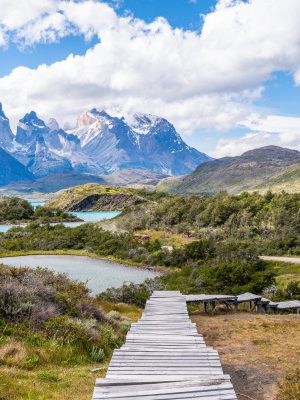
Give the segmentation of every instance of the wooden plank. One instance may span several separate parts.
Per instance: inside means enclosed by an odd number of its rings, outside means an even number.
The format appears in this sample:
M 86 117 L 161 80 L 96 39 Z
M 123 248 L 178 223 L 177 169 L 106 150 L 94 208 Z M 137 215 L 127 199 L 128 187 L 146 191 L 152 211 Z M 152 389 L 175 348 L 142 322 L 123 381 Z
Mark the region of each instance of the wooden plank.
M 206 345 L 202 336 L 198 334 L 196 325 L 190 321 L 187 310 L 186 298 L 177 291 L 156 291 L 147 302 L 143 315 L 137 323 L 133 323 L 127 335 L 125 344 L 119 349 L 114 351 L 105 379 L 97 379 L 93 399 L 120 399 L 169 400 L 184 399 L 237 400 L 228 376 L 223 374 L 221 363 L 217 352 Z

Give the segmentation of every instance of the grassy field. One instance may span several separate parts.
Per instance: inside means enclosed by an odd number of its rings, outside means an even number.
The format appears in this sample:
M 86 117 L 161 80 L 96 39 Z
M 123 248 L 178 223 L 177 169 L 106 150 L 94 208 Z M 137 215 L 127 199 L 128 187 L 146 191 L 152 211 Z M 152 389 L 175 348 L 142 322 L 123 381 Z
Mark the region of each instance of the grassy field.
M 54 341 L 41 341 L 38 335 L 27 334 L 23 337 L 17 337 L 16 335 L 6 336 L 0 336 L 0 400 L 74 400 L 85 400 L 91 397 L 96 377 L 100 377 L 105 375 L 108 362 L 86 363 L 84 358 L 76 357 L 68 346 L 60 346 Z M 106 313 L 113 310 L 119 312 L 123 318 L 132 321 L 136 321 L 139 317 L 141 312 L 137 307 L 121 304 L 114 305 L 103 302 L 99 302 L 102 308 Z M 91 371 L 96 368 L 101 368 L 96 371 Z
M 257 400 L 300 400 L 300 318 L 295 315 L 261 315 L 241 312 L 234 314 L 222 314 L 211 316 L 194 313 L 191 318 L 197 325 L 199 332 L 203 334 L 208 345 L 212 346 L 219 351 L 224 372 L 230 374 L 236 391 L 241 394 L 238 399 L 245 399 L 244 395 Z
M 67 209 L 74 204 L 83 199 L 89 196 L 94 195 L 105 195 L 110 196 L 127 195 L 142 201 L 146 200 L 142 194 L 143 192 L 135 189 L 105 185 L 95 184 L 91 183 L 73 187 L 59 192 L 45 205 L 48 207 L 63 209 Z
M 150 240 L 158 240 L 164 245 L 174 246 L 179 247 L 177 246 L 182 246 L 196 240 L 194 237 L 189 237 L 186 235 L 182 234 L 178 234 L 166 231 L 167 230 L 137 230 L 135 233 L 150 235 L 148 236 L 152 239 Z
M 286 285 L 288 282 L 293 281 L 300 281 L 300 264 L 295 264 L 284 262 L 279 262 L 271 261 L 273 262 L 268 262 L 271 266 L 272 264 L 272 269 L 275 271 L 277 276 L 276 281 L 277 281 L 279 285 Z

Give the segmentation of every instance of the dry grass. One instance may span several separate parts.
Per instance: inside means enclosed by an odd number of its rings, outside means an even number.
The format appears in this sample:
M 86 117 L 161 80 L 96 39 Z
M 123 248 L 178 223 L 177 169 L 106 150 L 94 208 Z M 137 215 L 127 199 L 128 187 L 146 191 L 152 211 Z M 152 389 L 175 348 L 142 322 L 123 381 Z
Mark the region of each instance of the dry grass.
M 27 347 L 23 344 L 12 339 L 7 343 L 3 344 L 5 345 L 0 346 L 0 364 L 4 364 L 8 366 L 21 364 L 28 356 L 28 352 L 26 348 Z
M 295 315 L 261 315 L 245 313 L 209 316 L 193 314 L 192 320 L 197 323 L 198 331 L 204 335 L 207 343 L 219 351 L 225 372 L 230 373 L 237 392 L 242 393 L 257 399 L 275 399 L 278 391 L 278 382 L 284 384 L 286 375 L 294 372 L 300 364 L 300 318 Z M 292 394 L 289 399 L 297 400 Z
M 159 240 L 163 245 L 178 246 L 184 246 L 184 245 L 196 240 L 195 238 L 186 236 L 187 235 L 181 234 L 177 234 L 163 230 L 140 230 L 142 231 L 137 231 L 137 233 L 141 233 L 149 235 L 152 240 Z
M 101 307 L 105 313 L 107 313 L 111 311 L 117 311 L 121 314 L 123 318 L 133 322 L 137 321 L 141 316 L 143 310 L 134 305 L 129 305 L 124 303 L 120 303 L 116 304 L 107 302 L 100 300 L 98 300 L 98 303 Z

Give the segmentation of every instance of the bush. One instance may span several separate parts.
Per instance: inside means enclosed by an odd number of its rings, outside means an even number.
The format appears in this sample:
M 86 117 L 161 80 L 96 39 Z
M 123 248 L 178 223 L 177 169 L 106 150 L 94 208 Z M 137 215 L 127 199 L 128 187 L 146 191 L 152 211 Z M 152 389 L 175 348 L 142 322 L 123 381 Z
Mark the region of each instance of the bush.
M 67 314 L 73 317 L 95 318 L 99 321 L 104 319 L 104 314 L 100 307 L 96 304 L 94 300 L 88 297 L 89 291 L 84 283 L 71 281 L 65 274 L 56 274 L 48 270 L 41 268 L 34 270 L 27 268 L 17 268 L 0 265 L 0 316 L 11 322 L 27 322 L 35 327 L 39 327 L 44 321 Z
M 17 197 L 1 197 L 0 204 L 0 221 L 14 221 L 18 220 L 29 219 L 33 216 L 34 212 L 33 208 L 30 203 L 25 200 L 21 199 Z

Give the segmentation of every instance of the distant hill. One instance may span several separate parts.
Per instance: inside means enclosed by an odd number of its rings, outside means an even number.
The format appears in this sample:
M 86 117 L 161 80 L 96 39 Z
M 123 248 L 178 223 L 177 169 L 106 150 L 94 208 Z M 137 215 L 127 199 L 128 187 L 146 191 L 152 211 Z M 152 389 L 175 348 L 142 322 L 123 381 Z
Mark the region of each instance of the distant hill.
M 11 183 L 2 188 L 2 192 L 9 194 L 15 194 L 22 193 L 26 194 L 33 193 L 54 193 L 60 190 L 88 183 L 92 183 L 101 184 L 105 182 L 101 177 L 89 174 L 85 174 L 75 173 L 69 172 L 71 173 L 50 174 L 45 177 L 36 178 L 32 181 L 25 181 L 23 180 L 16 182 Z
M 144 169 L 122 169 L 124 170 L 117 171 L 107 175 L 99 175 L 107 184 L 121 186 L 129 186 L 138 185 L 142 187 L 154 187 L 158 184 L 160 180 L 166 178 L 165 174 L 154 172 L 150 170 Z
M 164 179 L 166 175 L 143 169 L 125 169 L 108 175 L 103 174 L 98 176 L 91 174 L 70 172 L 62 173 L 50 174 L 44 177 L 35 178 L 33 181 L 25 181 L 23 180 L 11 183 L 1 188 L 1 193 L 9 195 L 36 193 L 54 193 L 61 190 L 89 183 L 113 185 L 114 186 L 125 186 L 143 188 L 149 188 L 154 189 L 160 180 Z
M 23 180 L 32 180 L 33 176 L 24 165 L 23 165 L 13 157 L 1 148 L 0 149 L 0 185 L 5 185 L 10 182 L 13 182 Z
M 58 192 L 54 198 L 47 203 L 47 206 L 62 209 L 66 211 L 106 211 L 123 210 L 124 208 L 139 204 L 147 201 L 151 201 L 161 197 L 165 197 L 165 194 L 162 194 L 151 191 L 146 191 L 122 187 L 94 184 L 85 184 Z
M 195 171 L 187 176 L 162 180 L 157 187 L 160 190 L 165 190 L 174 193 L 188 194 L 213 193 L 221 190 L 225 190 L 229 193 L 235 194 L 244 191 L 252 191 L 256 190 L 262 192 L 269 190 L 276 191 L 286 190 L 288 192 L 295 192 L 300 191 L 300 151 L 274 146 L 267 146 L 249 151 L 248 151 L 237 157 L 226 157 L 214 160 L 204 163 L 197 167 Z

